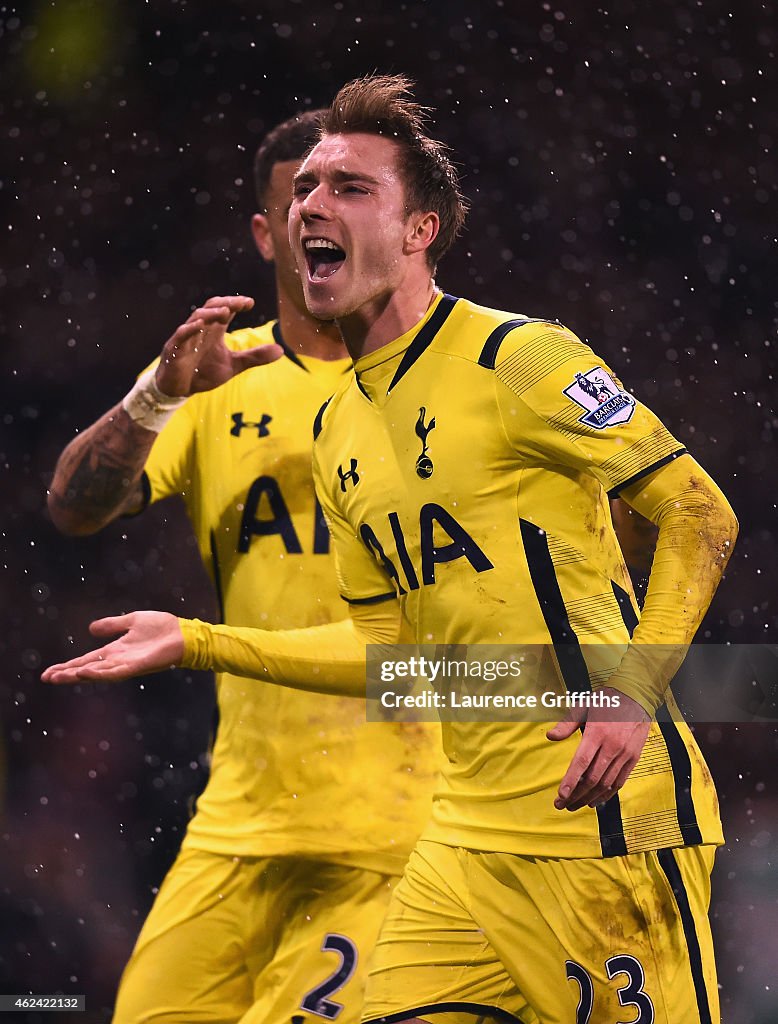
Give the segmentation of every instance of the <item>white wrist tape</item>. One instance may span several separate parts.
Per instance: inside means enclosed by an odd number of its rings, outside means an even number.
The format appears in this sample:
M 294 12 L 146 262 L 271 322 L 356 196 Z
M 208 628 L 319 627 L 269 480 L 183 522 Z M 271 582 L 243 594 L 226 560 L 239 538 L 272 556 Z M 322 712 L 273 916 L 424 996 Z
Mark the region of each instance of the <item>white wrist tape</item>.
M 156 366 L 142 374 L 122 401 L 122 406 L 130 417 L 143 428 L 159 433 L 176 410 L 187 401 L 186 396 L 175 397 L 164 394 L 158 387 L 155 380 Z

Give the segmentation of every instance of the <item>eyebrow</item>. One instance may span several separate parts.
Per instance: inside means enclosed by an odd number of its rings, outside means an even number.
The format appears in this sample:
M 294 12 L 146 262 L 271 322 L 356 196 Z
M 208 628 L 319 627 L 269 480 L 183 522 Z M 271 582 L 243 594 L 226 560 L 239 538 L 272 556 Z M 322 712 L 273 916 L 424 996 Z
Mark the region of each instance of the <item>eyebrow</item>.
M 331 172 L 329 176 L 337 183 L 342 183 L 357 180 L 378 186 L 381 182 L 366 173 L 362 172 L 337 169 Z M 301 183 L 311 184 L 315 183 L 319 180 L 317 175 L 310 171 L 301 171 L 296 174 L 293 180 L 294 185 Z

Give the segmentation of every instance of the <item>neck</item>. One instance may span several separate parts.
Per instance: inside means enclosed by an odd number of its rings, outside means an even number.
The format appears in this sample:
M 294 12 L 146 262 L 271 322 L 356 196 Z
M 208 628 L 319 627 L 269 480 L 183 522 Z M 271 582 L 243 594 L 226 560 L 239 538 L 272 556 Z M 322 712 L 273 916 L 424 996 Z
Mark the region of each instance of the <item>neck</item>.
M 423 318 L 437 293 L 434 281 L 430 276 L 420 277 L 414 285 L 402 287 L 386 295 L 375 298 L 357 310 L 337 321 L 347 349 L 354 361 L 389 344 L 408 331 Z
M 331 361 L 346 358 L 348 354 L 340 332 L 334 322 L 323 322 L 312 317 L 303 309 L 301 311 L 280 285 L 277 289 L 278 319 L 282 336 L 287 346 L 296 353 L 327 361 Z

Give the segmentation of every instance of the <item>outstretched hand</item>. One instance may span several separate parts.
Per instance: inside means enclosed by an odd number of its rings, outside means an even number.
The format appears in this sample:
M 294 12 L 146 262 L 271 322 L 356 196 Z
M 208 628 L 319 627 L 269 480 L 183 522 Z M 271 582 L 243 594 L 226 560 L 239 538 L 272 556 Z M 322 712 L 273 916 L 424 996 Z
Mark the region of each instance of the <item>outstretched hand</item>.
M 619 697 L 619 706 L 592 709 L 572 708 L 569 716 L 555 725 L 546 735 L 550 740 L 559 741 L 571 736 L 579 729 L 583 730 L 581 741 L 561 782 L 554 805 L 557 809 L 575 811 L 586 805 L 593 807 L 606 802 L 623 786 L 642 753 L 650 726 L 650 718 L 639 704 L 614 688 L 604 687 L 601 693 Z
M 104 638 L 124 634 L 118 638 L 97 649 L 63 663 L 50 666 L 42 674 L 42 681 L 53 683 L 77 683 L 85 681 L 117 681 L 174 667 L 182 658 L 184 651 L 183 640 L 177 617 L 169 613 L 153 611 L 143 611 L 96 620 L 89 625 L 92 636 Z
M 204 391 L 212 390 L 248 368 L 275 361 L 284 353 L 277 344 L 264 345 L 242 351 L 231 351 L 223 342 L 229 325 L 236 315 L 253 308 L 254 300 L 245 296 L 212 297 L 201 307 L 195 310 L 183 325 L 179 327 L 164 345 L 155 377 L 156 384 L 160 391 L 171 397 L 187 396 Z

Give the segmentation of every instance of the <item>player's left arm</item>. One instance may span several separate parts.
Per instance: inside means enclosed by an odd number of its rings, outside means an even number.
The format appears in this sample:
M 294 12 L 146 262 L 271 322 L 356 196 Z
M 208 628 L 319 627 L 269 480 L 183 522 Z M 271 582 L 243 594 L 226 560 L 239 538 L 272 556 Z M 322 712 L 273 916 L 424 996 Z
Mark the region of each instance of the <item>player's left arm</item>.
M 658 527 L 658 538 L 642 616 L 621 664 L 603 692 L 620 698 L 619 709 L 600 709 L 588 715 L 582 740 L 561 783 L 555 806 L 572 810 L 605 802 L 624 784 L 640 756 L 653 715 L 664 699 L 667 690 L 709 605 L 734 546 L 738 525 L 731 507 L 713 479 L 687 454 L 621 492 L 626 502 Z M 549 738 L 562 739 L 572 734 L 580 723 L 564 721 L 549 732 Z
M 648 713 L 653 714 L 664 700 L 666 690 L 709 606 L 734 547 L 739 524 L 727 499 L 713 480 L 688 453 L 620 492 L 625 501 L 658 528 L 656 549 L 642 616 L 628 649 L 611 683 L 638 702 Z
M 555 806 L 572 810 L 606 801 L 623 785 L 641 754 L 652 718 L 712 598 L 738 533 L 735 516 L 719 488 L 650 410 L 628 393 L 602 360 L 568 330 L 553 324 L 542 324 L 523 337 L 517 331 L 510 346 L 502 346 L 495 370 L 498 403 L 508 435 L 516 449 L 595 476 L 611 496 L 618 495 L 659 529 L 642 619 L 618 669 L 602 692 L 619 698 L 619 707 L 577 710 L 547 733 L 551 740 L 567 739 L 586 722 L 581 741 L 561 784 Z M 538 372 L 529 356 L 542 347 L 547 372 Z
M 611 514 L 615 532 L 626 564 L 630 570 L 645 575 L 650 572 L 656 547 L 657 533 L 656 526 L 633 508 L 622 498 L 618 497 L 611 500 Z

